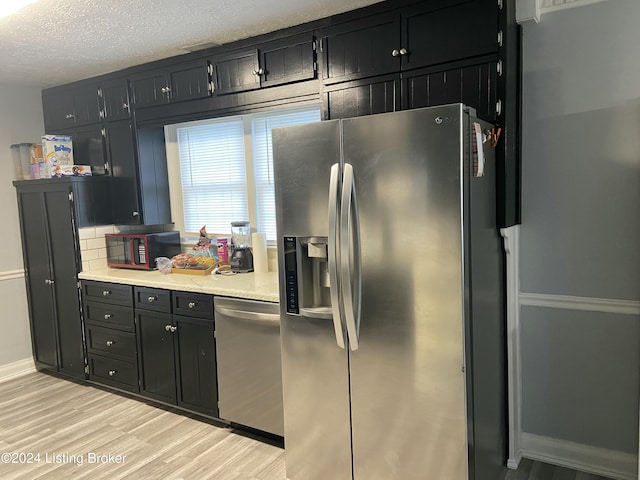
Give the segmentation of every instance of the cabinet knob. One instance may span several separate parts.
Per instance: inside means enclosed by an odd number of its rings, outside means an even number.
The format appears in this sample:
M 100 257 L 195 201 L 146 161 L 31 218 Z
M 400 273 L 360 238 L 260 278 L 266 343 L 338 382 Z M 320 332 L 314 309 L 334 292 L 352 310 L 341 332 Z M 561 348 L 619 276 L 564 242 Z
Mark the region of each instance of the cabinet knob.
M 137 211 L 133 211 L 132 214 L 133 217 L 137 217 L 139 216 L 139 212 Z
M 111 347 L 115 342 L 111 340 L 109 340 L 105 342 L 107 347 Z
M 105 297 L 111 294 L 111 291 L 107 290 L 104 290 L 102 293 Z
M 171 90 L 169 86 L 165 86 L 161 88 L 161 92 L 166 94 L 170 92 Z
M 399 54 L 402 56 L 404 56 L 408 54 L 408 52 L 405 48 L 401 48 L 399 51 Z
M 170 329 L 171 332 L 174 333 L 177 331 L 177 327 L 175 326 L 171 326 Z
M 129 108 L 129 104 L 125 103 L 123 103 L 122 107 L 124 110 L 128 110 Z
M 192 309 L 198 304 L 195 302 L 189 302 L 188 304 L 188 308 L 191 309 Z
M 117 373 L 116 370 L 109 370 L 108 373 L 108 375 L 112 377 Z
M 264 72 L 265 71 L 261 68 L 252 71 L 253 75 L 258 76 L 258 75 L 262 75 Z
M 156 302 L 157 298 L 156 296 L 149 296 L 147 300 L 150 303 Z
M 49 279 L 45 279 L 44 282 L 45 284 L 50 285 L 50 281 Z
M 110 320 L 108 319 L 112 318 L 112 314 L 105 314 L 104 317 L 105 320 Z
M 396 57 L 400 55 L 400 54 L 399 50 L 395 49 L 393 51 L 392 49 L 391 55 L 394 57 Z
M 71 119 L 74 119 L 75 117 L 75 115 L 73 114 L 67 114 L 66 113 L 65 118 L 69 120 Z
M 171 331 L 172 326 L 170 325 L 166 325 L 165 328 L 165 330 L 169 332 L 170 331 Z

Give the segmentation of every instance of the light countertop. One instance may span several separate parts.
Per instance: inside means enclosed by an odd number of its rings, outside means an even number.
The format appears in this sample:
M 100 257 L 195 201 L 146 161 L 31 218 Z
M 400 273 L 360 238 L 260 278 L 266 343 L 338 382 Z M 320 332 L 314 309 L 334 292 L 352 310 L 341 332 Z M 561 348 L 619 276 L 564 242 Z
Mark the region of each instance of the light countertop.
M 202 275 L 170 274 L 164 275 L 156 271 L 147 271 L 107 268 L 103 270 L 86 271 L 79 274 L 80 279 L 167 289 L 171 290 L 201 293 L 274 302 L 279 302 L 278 276 L 276 272 L 262 273 L 243 273 L 231 275 Z

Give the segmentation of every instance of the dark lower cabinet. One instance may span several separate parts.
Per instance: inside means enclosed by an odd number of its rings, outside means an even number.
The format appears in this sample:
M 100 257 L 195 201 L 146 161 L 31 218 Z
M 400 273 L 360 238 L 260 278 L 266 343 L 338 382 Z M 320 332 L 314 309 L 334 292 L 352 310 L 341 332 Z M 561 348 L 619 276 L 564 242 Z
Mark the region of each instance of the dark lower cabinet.
M 150 398 L 218 418 L 217 376 L 212 301 L 212 296 L 182 292 L 170 292 L 166 290 L 143 287 L 135 287 L 138 359 L 140 382 L 140 393 Z M 171 315 L 172 305 L 184 305 L 185 315 Z
M 140 393 L 153 399 L 172 404 L 176 404 L 176 374 L 174 349 L 175 351 L 175 332 L 171 330 L 173 328 L 171 315 L 162 313 L 148 311 L 136 310 L 139 367 L 140 377 Z
M 24 261 L 33 351 L 36 367 L 51 370 L 76 378 L 85 378 L 85 364 L 77 273 L 79 264 L 77 239 L 72 198 L 72 187 L 70 182 L 48 181 L 16 182 Z
M 216 379 L 217 377 L 214 332 L 214 323 L 212 319 L 199 319 L 173 315 L 173 325 L 177 328 L 176 335 L 176 368 L 178 376 L 177 393 L 177 402 L 179 406 L 218 417 L 217 404 L 218 400 Z

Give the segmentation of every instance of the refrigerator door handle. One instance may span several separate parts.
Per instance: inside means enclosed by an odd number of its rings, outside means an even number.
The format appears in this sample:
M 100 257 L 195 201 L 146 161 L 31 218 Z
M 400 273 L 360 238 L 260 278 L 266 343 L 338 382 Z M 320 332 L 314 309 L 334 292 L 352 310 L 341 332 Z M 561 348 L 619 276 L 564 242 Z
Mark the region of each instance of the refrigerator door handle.
M 361 310 L 361 266 L 359 221 L 353 168 L 351 164 L 345 163 L 344 166 L 341 202 L 340 237 L 341 287 L 343 295 L 345 322 L 351 351 L 359 350 L 359 333 Z M 353 235 L 353 243 L 350 242 Z M 351 215 L 353 210 L 353 218 Z
M 338 273 L 338 240 L 337 236 L 338 232 L 338 192 L 340 168 L 340 164 L 336 163 L 331 166 L 329 193 L 328 212 L 329 224 L 328 247 L 328 260 L 331 307 L 334 327 L 337 345 L 341 348 L 345 349 L 344 337 L 340 312 L 340 291 Z

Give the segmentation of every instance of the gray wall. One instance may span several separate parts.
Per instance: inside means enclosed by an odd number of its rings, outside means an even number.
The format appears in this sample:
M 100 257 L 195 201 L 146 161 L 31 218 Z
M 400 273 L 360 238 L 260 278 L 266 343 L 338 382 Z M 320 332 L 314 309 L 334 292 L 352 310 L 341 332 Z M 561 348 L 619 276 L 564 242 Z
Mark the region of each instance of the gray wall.
M 636 0 L 617 0 L 549 13 L 537 24 L 527 23 L 523 30 L 523 209 L 520 243 L 520 291 L 526 293 L 640 301 L 640 58 L 637 50 L 640 45 L 640 3 Z M 530 306 L 521 307 L 522 340 L 523 432 L 531 433 L 631 453 L 638 452 L 638 392 L 640 356 L 639 316 Z
M 9 148 L 11 144 L 26 142 L 38 142 L 43 132 L 43 120 L 40 89 L 11 85 L 0 85 L 0 224 L 2 228 L 2 255 L 0 255 L 0 303 L 2 310 L 0 317 L 0 366 L 32 357 L 29 329 L 28 312 L 24 277 L 13 278 L 7 273 L 23 269 L 21 243 L 15 190 L 12 184 L 14 177 L 13 163 Z

